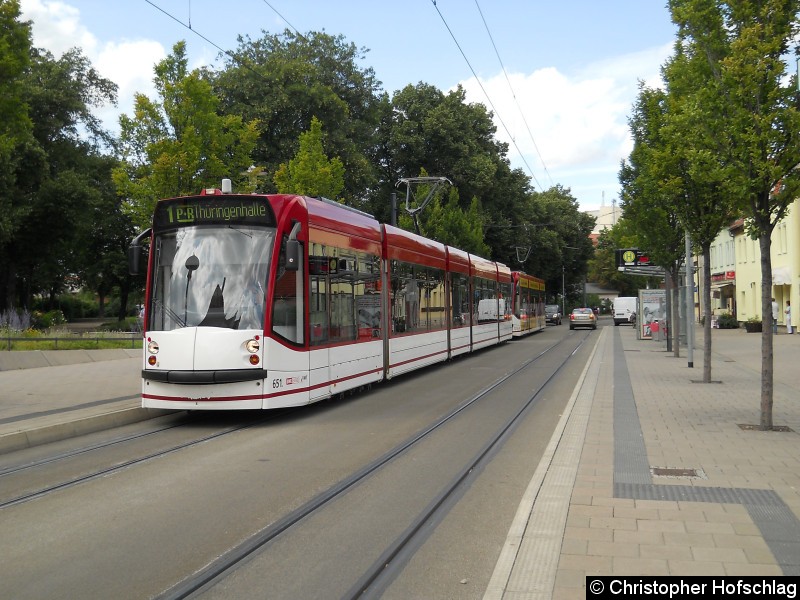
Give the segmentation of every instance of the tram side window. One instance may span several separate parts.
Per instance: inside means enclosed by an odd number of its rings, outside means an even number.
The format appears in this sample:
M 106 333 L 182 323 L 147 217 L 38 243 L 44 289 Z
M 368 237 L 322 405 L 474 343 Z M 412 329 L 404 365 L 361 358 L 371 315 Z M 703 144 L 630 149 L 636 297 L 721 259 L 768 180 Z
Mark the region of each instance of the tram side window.
M 352 341 L 358 338 L 381 338 L 380 263 L 378 256 L 355 250 L 328 246 L 313 243 L 309 257 L 310 283 L 309 305 L 311 345 Z
M 522 280 L 519 280 L 515 288 L 516 291 L 514 305 L 514 315 L 520 319 L 529 317 L 532 313 L 530 311 L 530 289 L 522 286 Z
M 440 269 L 430 268 L 427 271 L 427 279 L 426 286 L 427 296 L 428 328 L 433 331 L 443 329 L 446 323 L 444 281 L 444 271 Z
M 502 318 L 504 320 L 510 320 L 512 311 L 512 285 L 509 281 L 508 283 L 500 283 L 500 296 L 503 300 L 501 304 L 500 308 L 503 313 Z
M 355 314 L 355 302 L 354 285 L 357 261 L 354 252 L 340 248 L 328 247 L 330 287 L 330 325 L 329 336 L 332 343 L 355 340 L 357 332 Z
M 407 264 L 397 260 L 392 260 L 390 264 L 391 317 L 391 332 L 397 334 L 406 332 L 407 322 L 407 314 L 408 302 L 406 296 L 406 277 L 411 274 Z
M 355 299 L 357 311 L 358 334 L 359 338 L 381 338 L 382 319 L 381 310 L 381 302 L 380 257 L 362 252 L 355 252 L 357 262 L 356 275 L 354 282 Z
M 408 333 L 418 330 L 420 326 L 422 291 L 419 277 L 425 277 L 421 271 L 421 267 L 397 260 L 392 260 L 390 265 L 391 307 L 391 318 L 392 332 L 396 334 Z
M 474 280 L 474 307 L 476 313 L 474 321 L 479 322 L 496 321 L 498 317 L 497 295 L 495 287 L 495 282 L 484 278 L 476 277 Z
M 320 345 L 328 342 L 329 334 L 328 300 L 328 283 L 327 279 L 328 263 L 325 246 L 313 242 L 310 247 L 309 266 L 309 274 L 310 288 L 309 292 L 310 340 L 311 345 Z
M 393 260 L 390 266 L 392 332 L 397 333 L 406 333 L 436 330 L 444 328 L 447 318 L 445 304 L 444 270 L 425 267 L 420 265 Z
M 428 272 L 426 268 L 414 265 L 413 270 L 413 275 L 410 284 L 416 287 L 416 296 L 418 300 L 417 308 L 412 311 L 417 319 L 412 319 L 412 324 L 411 331 L 427 331 L 429 328 L 429 320 L 430 316 L 429 307 L 430 293 L 428 279 Z
M 467 276 L 459 273 L 451 273 L 451 282 L 450 286 L 451 292 L 451 323 L 452 327 L 460 327 L 469 325 L 469 309 L 468 280 Z
M 285 261 L 285 247 L 288 236 L 284 236 L 279 258 L 277 277 L 273 291 L 272 328 L 273 332 L 285 339 L 296 344 L 302 344 L 304 340 L 303 282 L 304 278 L 302 260 L 297 271 L 290 271 L 283 268 Z

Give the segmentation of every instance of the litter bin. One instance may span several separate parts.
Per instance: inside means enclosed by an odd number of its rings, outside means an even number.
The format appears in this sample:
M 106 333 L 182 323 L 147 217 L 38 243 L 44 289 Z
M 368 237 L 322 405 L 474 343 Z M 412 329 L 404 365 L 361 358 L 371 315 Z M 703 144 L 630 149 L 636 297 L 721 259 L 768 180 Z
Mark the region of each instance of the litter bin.
M 662 328 L 658 320 L 653 320 L 650 325 L 653 340 L 659 342 L 663 340 Z

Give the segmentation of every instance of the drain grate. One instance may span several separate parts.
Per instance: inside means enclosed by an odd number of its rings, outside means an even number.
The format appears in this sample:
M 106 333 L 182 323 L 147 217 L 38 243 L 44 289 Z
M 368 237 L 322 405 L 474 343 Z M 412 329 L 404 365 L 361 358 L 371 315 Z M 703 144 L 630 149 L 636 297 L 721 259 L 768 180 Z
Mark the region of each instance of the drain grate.
M 693 478 L 703 477 L 699 474 L 697 469 L 687 468 L 675 468 L 655 467 L 651 467 L 651 472 L 653 476 L 660 477 L 670 477 Z
M 750 424 L 738 424 L 739 428 L 746 431 L 760 431 L 761 429 L 760 425 Z M 787 426 L 773 425 L 772 429 L 766 431 L 779 432 L 793 432 L 794 430 Z

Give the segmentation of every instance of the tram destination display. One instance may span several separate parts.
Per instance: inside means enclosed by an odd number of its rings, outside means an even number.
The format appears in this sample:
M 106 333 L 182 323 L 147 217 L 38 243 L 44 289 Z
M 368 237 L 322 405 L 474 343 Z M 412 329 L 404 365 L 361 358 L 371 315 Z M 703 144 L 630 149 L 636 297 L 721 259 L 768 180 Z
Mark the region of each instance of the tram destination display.
M 229 197 L 201 196 L 174 199 L 162 201 L 157 204 L 154 219 L 154 227 L 159 230 L 192 225 L 227 224 L 274 226 L 275 220 L 271 209 L 268 204 L 257 198 L 239 197 Z

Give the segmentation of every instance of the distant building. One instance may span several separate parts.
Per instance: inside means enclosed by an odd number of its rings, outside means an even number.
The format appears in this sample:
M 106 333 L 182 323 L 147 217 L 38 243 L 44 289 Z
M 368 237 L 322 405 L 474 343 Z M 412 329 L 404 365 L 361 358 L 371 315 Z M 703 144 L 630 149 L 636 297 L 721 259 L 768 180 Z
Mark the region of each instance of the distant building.
M 622 215 L 622 209 L 616 206 L 615 200 L 610 207 L 605 206 L 605 202 L 598 210 L 588 210 L 583 212 L 589 215 L 595 217 L 596 221 L 595 226 L 589 237 L 595 246 L 601 232 L 605 229 L 609 229 L 614 226 Z

